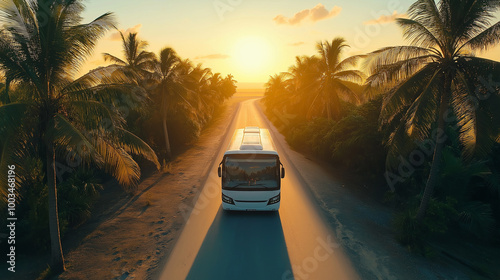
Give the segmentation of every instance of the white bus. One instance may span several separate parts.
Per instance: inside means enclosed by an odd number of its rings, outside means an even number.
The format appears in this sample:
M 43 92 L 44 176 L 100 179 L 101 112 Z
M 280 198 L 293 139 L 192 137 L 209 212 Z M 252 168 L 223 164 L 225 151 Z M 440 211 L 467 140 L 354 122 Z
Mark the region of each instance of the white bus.
M 222 206 L 224 210 L 259 211 L 278 211 L 280 204 L 281 180 L 285 175 L 285 171 L 277 152 L 268 130 L 257 127 L 247 127 L 243 129 L 237 129 L 234 134 L 221 162 L 218 169 L 218 174 L 221 178 L 222 186 Z

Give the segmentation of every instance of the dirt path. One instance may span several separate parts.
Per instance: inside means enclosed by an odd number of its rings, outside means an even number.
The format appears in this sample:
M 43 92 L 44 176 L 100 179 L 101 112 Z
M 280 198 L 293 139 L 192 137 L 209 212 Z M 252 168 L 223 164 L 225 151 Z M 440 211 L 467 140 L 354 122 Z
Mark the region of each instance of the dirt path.
M 148 279 L 162 260 L 168 256 L 179 232 L 183 225 L 206 173 L 209 165 L 213 160 L 216 150 L 212 147 L 219 145 L 220 139 L 227 130 L 227 126 L 238 106 L 239 102 L 248 98 L 247 96 L 235 96 L 228 103 L 224 112 L 216 118 L 210 126 L 203 131 L 198 142 L 175 160 L 172 164 L 170 170 L 163 174 L 157 173 L 150 176 L 141 183 L 135 196 L 123 196 L 113 201 L 98 214 L 96 218 L 82 227 L 79 231 L 84 232 L 90 232 L 80 242 L 76 248 L 66 254 L 67 271 L 58 277 L 62 279 Z

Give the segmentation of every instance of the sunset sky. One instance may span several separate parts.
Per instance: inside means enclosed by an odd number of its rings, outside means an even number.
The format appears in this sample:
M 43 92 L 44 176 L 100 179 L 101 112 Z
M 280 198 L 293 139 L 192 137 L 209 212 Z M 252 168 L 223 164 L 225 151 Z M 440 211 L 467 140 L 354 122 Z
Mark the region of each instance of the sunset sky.
M 270 75 L 287 70 L 297 55 L 311 55 L 316 53 L 315 43 L 321 40 L 330 40 L 338 36 L 343 36 L 351 47 L 347 55 L 366 53 L 385 46 L 404 44 L 401 30 L 394 22 L 395 16 L 404 16 L 408 8 L 415 0 L 362 1 L 358 0 L 313 1 L 261 0 L 198 0 L 168 1 L 154 0 L 132 1 L 91 0 L 87 2 L 83 21 L 87 22 L 108 11 L 114 13 L 118 22 L 118 28 L 125 32 L 138 31 L 141 38 L 149 42 L 149 50 L 158 53 L 161 47 L 172 46 L 182 58 L 187 58 L 224 75 L 233 74 L 240 87 L 254 87 L 266 82 Z M 94 54 L 82 71 L 82 73 L 101 65 L 105 65 L 101 53 L 106 52 L 121 56 L 121 44 L 119 35 L 110 33 L 98 45 Z M 500 60 L 500 47 L 481 55 L 492 59 Z

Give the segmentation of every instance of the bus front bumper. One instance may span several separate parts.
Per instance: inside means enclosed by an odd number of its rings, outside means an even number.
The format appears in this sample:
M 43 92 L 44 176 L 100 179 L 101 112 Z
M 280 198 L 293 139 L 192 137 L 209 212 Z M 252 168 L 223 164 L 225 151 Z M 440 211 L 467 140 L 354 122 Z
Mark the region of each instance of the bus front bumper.
M 240 211 L 278 211 L 280 206 L 280 202 L 274 204 L 268 205 L 267 202 L 262 202 L 257 203 L 251 202 L 240 202 L 234 201 L 235 204 L 231 204 L 223 202 L 222 201 L 222 206 L 223 210 Z
M 281 190 L 267 191 L 234 191 L 222 190 L 222 206 L 224 210 L 245 211 L 277 211 L 280 206 L 281 194 Z

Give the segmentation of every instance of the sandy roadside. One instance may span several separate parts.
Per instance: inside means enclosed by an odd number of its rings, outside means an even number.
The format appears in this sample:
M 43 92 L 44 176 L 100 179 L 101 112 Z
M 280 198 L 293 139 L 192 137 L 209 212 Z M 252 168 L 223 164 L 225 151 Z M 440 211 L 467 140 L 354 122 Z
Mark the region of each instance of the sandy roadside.
M 202 185 L 207 166 L 212 162 L 220 142 L 240 102 L 248 98 L 244 96 L 236 96 L 227 102 L 224 112 L 215 119 L 208 128 L 203 131 L 198 142 L 177 158 L 172 164 L 170 170 L 165 174 L 156 173 L 145 179 L 140 185 L 136 195 L 123 197 L 114 201 L 98 216 L 97 221 L 91 221 L 80 230 L 86 231 L 85 226 L 92 227 L 90 233 L 83 238 L 75 249 L 66 254 L 67 271 L 60 275 L 58 279 L 148 279 L 153 274 L 159 263 L 168 256 L 183 225 L 188 213 L 181 205 L 192 205 L 199 190 Z

